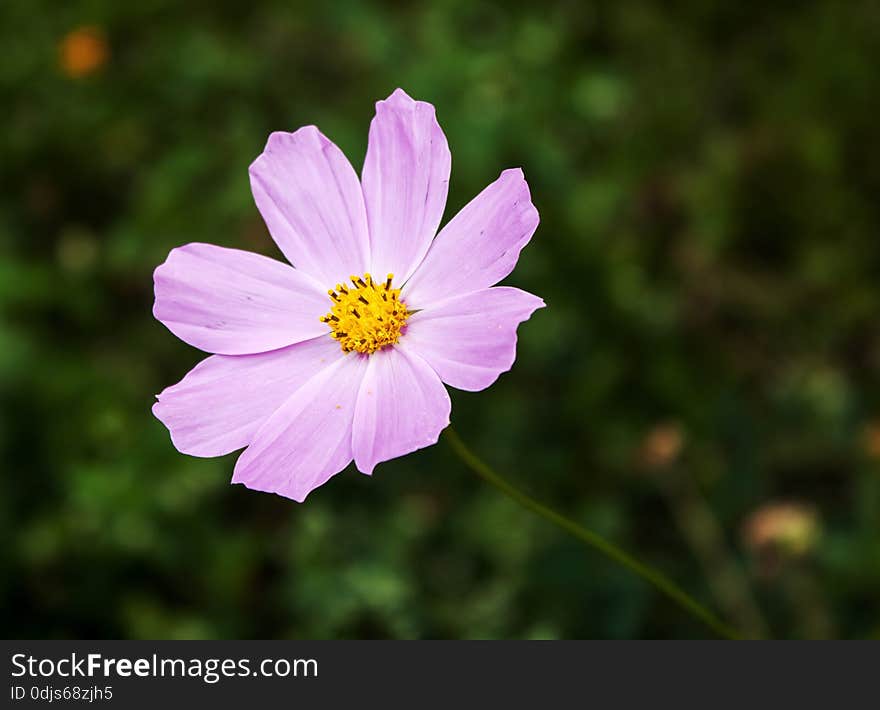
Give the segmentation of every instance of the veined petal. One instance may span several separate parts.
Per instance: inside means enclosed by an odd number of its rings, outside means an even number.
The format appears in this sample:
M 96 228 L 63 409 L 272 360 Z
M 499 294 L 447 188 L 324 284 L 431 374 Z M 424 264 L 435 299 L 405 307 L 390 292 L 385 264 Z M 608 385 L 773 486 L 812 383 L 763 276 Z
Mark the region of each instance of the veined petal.
M 314 126 L 308 126 L 291 133 L 275 132 L 270 135 L 264 151 L 250 167 L 251 185 L 255 201 L 273 238 L 291 264 L 311 275 L 326 289 L 354 274 L 362 274 L 369 269 L 369 241 L 363 195 L 356 173 L 343 153 Z
M 169 430 L 174 445 L 180 452 L 194 456 L 209 457 L 224 455 L 248 445 L 259 428 L 296 390 L 317 373 L 343 356 L 336 342 L 326 335 L 270 352 L 239 356 L 213 355 L 202 361 L 179 382 L 165 389 L 158 397 L 151 411 Z
M 237 460 L 232 481 L 256 490 L 271 492 L 302 502 L 308 494 L 344 468 L 352 459 L 351 432 L 357 394 L 367 366 L 366 357 L 351 354 L 341 358 L 312 377 L 293 394 L 266 421 L 255 434 L 251 444 Z
M 376 104 L 376 114 L 370 126 L 368 147 L 362 177 L 368 219 L 371 249 L 371 271 L 378 278 L 384 278 L 387 273 L 393 273 L 397 282 L 404 283 L 425 255 L 439 226 L 446 203 L 451 162 L 451 156 L 445 136 L 436 119 L 434 107 L 428 103 L 414 100 L 398 88 L 389 98 Z
M 519 289 L 508 287 L 495 287 L 448 299 L 411 316 L 404 337 L 406 346 L 420 355 L 434 370 L 446 384 L 462 390 L 479 391 L 491 385 L 501 373 L 510 369 L 515 359 L 516 351 L 516 330 L 519 323 L 528 319 L 535 310 L 544 306 L 542 299 Z
M 326 334 L 328 328 L 318 319 L 326 310 L 328 298 L 311 278 L 286 264 L 257 254 L 200 243 L 192 243 L 172 250 L 166 260 L 154 272 L 155 303 L 152 314 L 180 339 L 207 352 L 233 355 L 265 352 Z
M 367 370 L 361 385 L 354 417 L 352 442 L 355 461 L 359 471 L 371 475 L 376 464 L 436 443 L 440 433 L 449 423 L 451 403 L 447 392 L 437 375 L 423 359 L 401 344 L 377 352 L 370 356 Z
M 410 308 L 424 308 L 432 302 L 454 295 L 491 287 L 508 275 L 515 266 L 522 248 L 528 243 L 539 222 L 538 213 L 531 201 L 529 190 L 521 169 L 504 170 L 498 179 L 487 187 L 460 211 L 438 234 L 424 259 L 404 288 L 403 297 Z

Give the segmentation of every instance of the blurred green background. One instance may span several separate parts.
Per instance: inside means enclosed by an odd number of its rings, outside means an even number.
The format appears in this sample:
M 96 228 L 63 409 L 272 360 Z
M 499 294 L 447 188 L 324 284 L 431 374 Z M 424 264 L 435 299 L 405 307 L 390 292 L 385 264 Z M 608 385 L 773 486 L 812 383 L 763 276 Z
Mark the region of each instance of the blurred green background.
M 151 318 L 152 271 L 175 245 L 201 240 L 278 256 L 249 194 L 247 170 L 270 132 L 315 123 L 361 168 L 374 102 L 398 87 L 435 104 L 454 157 L 447 220 L 505 167 L 523 166 L 543 222 L 509 282 L 541 295 L 549 305 L 521 327 L 516 366 L 485 393 L 453 393 L 453 425 L 474 450 L 526 490 L 652 562 L 746 633 L 791 637 L 880 637 L 880 5 L 875 2 L 583 2 L 490 4 L 472 0 L 360 3 L 3 0 L 0 11 L 0 402 L 0 502 L 2 633 L 8 637 L 338 637 L 451 638 L 694 637 L 710 633 L 644 584 L 484 486 L 443 443 L 379 467 L 372 480 L 349 469 L 302 504 L 228 485 L 235 456 L 208 461 L 178 454 L 150 409 L 155 393 L 178 380 L 202 357 Z

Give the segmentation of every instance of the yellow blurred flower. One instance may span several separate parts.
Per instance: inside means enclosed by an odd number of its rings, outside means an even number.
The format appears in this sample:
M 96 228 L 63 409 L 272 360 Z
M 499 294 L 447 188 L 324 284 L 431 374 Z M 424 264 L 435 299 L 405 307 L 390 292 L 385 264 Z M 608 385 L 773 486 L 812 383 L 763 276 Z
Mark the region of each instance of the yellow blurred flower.
M 87 76 L 96 72 L 107 62 L 109 55 L 109 48 L 104 33 L 98 26 L 82 26 L 71 31 L 59 42 L 59 65 L 63 73 L 71 78 L 79 78 Z
M 767 552 L 783 553 L 796 557 L 803 556 L 813 548 L 819 536 L 820 530 L 818 514 L 812 507 L 797 503 L 771 503 L 763 506 L 752 513 L 747 519 L 743 527 L 743 535 L 746 545 L 754 552 L 759 554 Z
M 79 227 L 71 227 L 65 229 L 60 236 L 57 246 L 57 256 L 60 266 L 66 271 L 72 273 L 83 273 L 91 269 L 98 257 L 98 245 L 93 233 L 86 229 Z

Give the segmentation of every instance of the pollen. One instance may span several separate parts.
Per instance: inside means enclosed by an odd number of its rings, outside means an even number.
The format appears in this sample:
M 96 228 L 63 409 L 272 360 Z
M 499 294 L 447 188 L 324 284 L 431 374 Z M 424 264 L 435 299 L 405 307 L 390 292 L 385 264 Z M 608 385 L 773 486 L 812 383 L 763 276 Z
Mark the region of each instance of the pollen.
M 332 302 L 331 311 L 319 319 L 331 328 L 331 336 L 338 341 L 343 352 L 356 352 L 371 354 L 382 348 L 395 344 L 398 340 L 410 314 L 405 304 L 400 298 L 400 289 L 392 287 L 393 274 L 388 274 L 384 282 L 376 283 L 367 272 L 363 277 L 350 276 L 352 286 L 338 284 L 327 292 Z

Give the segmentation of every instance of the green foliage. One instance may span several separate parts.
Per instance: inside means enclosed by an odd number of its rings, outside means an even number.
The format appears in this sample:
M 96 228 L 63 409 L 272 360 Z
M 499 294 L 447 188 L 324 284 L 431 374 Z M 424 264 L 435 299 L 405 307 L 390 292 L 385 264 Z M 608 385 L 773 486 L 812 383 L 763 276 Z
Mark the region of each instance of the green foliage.
M 686 533 L 694 498 L 724 532 L 717 554 L 741 570 L 772 633 L 784 636 L 880 636 L 880 426 L 880 203 L 880 11 L 873 1 L 750 4 L 691 2 L 427 3 L 145 2 L 6 0 L 0 6 L 0 104 L 4 118 L 0 135 L 0 596 L 4 637 L 688 637 L 707 632 L 640 582 L 482 485 L 442 444 L 379 467 L 371 480 L 349 469 L 302 504 L 228 485 L 234 459 L 198 460 L 178 454 L 150 410 L 154 394 L 182 377 L 201 357 L 151 318 L 152 270 L 175 245 L 201 240 L 279 256 L 252 203 L 246 172 L 270 132 L 316 123 L 361 167 L 374 102 L 398 87 L 435 104 L 454 156 L 447 220 L 505 167 L 523 166 L 543 222 L 509 282 L 543 296 L 549 305 L 521 327 L 517 363 L 490 391 L 453 394 L 453 424 L 472 448 L 521 487 L 649 560 L 730 619 L 717 569 Z M 760 550 L 747 520 L 773 501 L 790 501 L 814 510 L 822 528 L 808 551 Z M 96 26 L 84 48 L 61 48 L 65 35 Z

